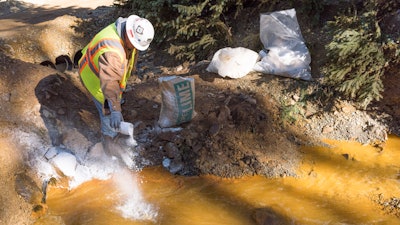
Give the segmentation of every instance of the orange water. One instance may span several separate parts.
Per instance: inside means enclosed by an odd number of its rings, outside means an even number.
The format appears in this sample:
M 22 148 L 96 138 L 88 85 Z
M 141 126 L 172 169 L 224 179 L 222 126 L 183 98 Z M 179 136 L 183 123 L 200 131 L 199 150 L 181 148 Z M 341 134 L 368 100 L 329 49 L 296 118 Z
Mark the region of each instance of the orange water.
M 299 176 L 295 178 L 291 177 L 271 179 L 258 176 L 235 179 L 222 179 L 211 176 L 191 177 L 174 176 L 160 167 L 148 168 L 138 173 L 130 174 L 137 179 L 137 186 L 140 190 L 144 201 L 154 207 L 156 215 L 152 220 L 134 220 L 124 218 L 116 208 L 122 201 L 119 191 L 112 179 L 104 181 L 94 180 L 83 184 L 73 190 L 57 187 L 50 187 L 47 204 L 49 208 L 46 215 L 37 221 L 38 224 L 145 224 L 198 225 L 251 225 L 256 224 L 254 216 L 257 209 L 266 208 L 283 217 L 292 224 L 400 224 L 400 219 L 394 216 L 383 212 L 373 200 L 380 194 L 386 199 L 393 197 L 400 197 L 400 184 L 399 180 L 400 166 L 400 138 L 391 136 L 382 151 L 372 147 L 350 142 L 326 141 L 333 148 L 311 147 L 305 147 L 301 150 L 306 154 L 298 171 Z M 348 159 L 342 155 L 348 153 Z

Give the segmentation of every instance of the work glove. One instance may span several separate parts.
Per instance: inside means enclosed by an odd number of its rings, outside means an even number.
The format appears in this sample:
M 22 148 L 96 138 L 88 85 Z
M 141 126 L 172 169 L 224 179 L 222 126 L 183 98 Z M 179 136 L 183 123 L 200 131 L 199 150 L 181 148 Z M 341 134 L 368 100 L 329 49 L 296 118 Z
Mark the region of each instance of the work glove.
M 111 128 L 116 129 L 114 130 L 119 130 L 121 122 L 123 121 L 123 117 L 121 112 L 120 111 L 112 110 L 114 109 L 112 105 L 111 101 L 107 101 L 109 106 L 110 112 L 111 110 L 110 119 L 110 124 Z
M 123 121 L 123 117 L 121 112 L 119 111 L 111 111 L 110 120 L 110 126 L 115 129 L 118 130 L 120 127 L 121 122 Z

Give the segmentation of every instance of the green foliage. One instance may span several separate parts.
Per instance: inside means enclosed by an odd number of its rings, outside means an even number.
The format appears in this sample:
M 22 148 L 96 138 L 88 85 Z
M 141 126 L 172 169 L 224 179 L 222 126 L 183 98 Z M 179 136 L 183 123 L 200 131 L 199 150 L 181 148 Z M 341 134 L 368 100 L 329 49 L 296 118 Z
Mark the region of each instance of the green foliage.
M 172 6 L 177 10 L 179 15 L 176 19 L 172 21 L 172 29 L 176 31 L 175 35 L 173 36 L 173 40 L 168 51 L 171 54 L 175 55 L 177 59 L 184 60 L 197 60 L 206 58 L 210 52 L 214 52 L 219 46 L 226 45 L 230 45 L 232 42 L 232 36 L 230 32 L 230 28 L 221 20 L 225 7 L 228 2 L 223 0 L 212 3 L 208 0 L 204 1 L 201 1 L 196 4 L 187 4 L 189 5 L 177 4 Z
M 183 0 L 159 0 L 151 1 L 129 0 L 119 0 L 119 5 L 124 5 L 139 15 L 146 17 L 155 24 L 156 33 L 155 42 L 159 44 L 169 44 L 167 51 L 180 60 L 200 60 L 204 59 L 221 47 L 225 47 L 232 44 L 232 36 L 230 27 L 225 22 L 225 13 L 236 10 L 236 15 L 243 7 L 245 0 L 197 0 L 193 1 Z
M 300 117 L 304 117 L 304 110 L 302 105 L 300 104 L 295 104 L 293 105 L 284 105 L 281 110 L 281 116 L 280 116 L 283 126 L 285 126 L 288 124 L 294 124 L 299 118 Z
M 328 51 L 329 63 L 325 68 L 326 74 L 326 83 L 342 94 L 346 97 L 360 104 L 360 107 L 365 108 L 374 100 L 378 100 L 382 98 L 381 93 L 383 90 L 382 77 L 384 73 L 386 62 L 382 46 L 380 29 L 376 19 L 376 13 L 374 1 L 370 0 L 366 6 L 368 10 L 360 16 L 341 16 L 337 17 L 335 22 L 328 25 L 333 31 L 333 41 L 326 46 Z
M 309 86 L 301 84 L 295 90 L 289 87 L 287 88 L 292 90 L 290 91 L 283 91 L 282 96 L 285 96 L 281 99 L 279 99 L 280 105 L 281 105 L 280 114 L 281 121 L 283 126 L 285 126 L 288 124 L 294 124 L 300 119 L 305 117 L 305 109 L 308 101 L 310 97 L 309 93 L 313 90 L 309 90 Z M 286 97 L 288 96 L 293 96 L 290 98 Z

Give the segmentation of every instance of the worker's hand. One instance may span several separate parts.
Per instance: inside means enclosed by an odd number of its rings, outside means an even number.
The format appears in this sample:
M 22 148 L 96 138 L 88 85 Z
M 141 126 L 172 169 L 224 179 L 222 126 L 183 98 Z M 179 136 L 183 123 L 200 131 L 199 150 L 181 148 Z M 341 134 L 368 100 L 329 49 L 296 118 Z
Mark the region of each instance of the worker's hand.
M 120 128 L 120 124 L 123 120 L 123 117 L 121 112 L 119 111 L 112 111 L 110 117 L 110 126 L 113 128 L 117 130 Z

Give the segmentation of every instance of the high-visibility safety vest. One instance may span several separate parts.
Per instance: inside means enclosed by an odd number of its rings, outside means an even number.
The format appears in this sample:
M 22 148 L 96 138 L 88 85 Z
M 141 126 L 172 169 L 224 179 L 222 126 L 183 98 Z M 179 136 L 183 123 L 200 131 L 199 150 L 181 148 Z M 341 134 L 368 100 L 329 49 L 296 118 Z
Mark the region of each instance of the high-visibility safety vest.
M 81 79 L 88 90 L 94 98 L 103 104 L 105 100 L 104 95 L 101 89 L 99 75 L 99 65 L 98 60 L 101 55 L 106 52 L 115 52 L 120 58 L 122 62 L 126 62 L 126 55 L 125 51 L 123 47 L 123 42 L 116 29 L 116 25 L 113 23 L 106 27 L 97 34 L 95 36 L 92 40 L 82 51 L 82 57 L 79 61 L 79 72 Z M 127 81 L 130 76 L 135 64 L 136 49 L 133 49 L 132 55 L 128 63 L 127 68 L 124 63 L 121 69 L 123 72 L 123 76 L 120 82 L 120 97 L 122 97 L 122 92 L 125 90 Z

